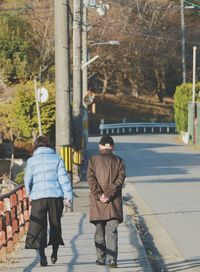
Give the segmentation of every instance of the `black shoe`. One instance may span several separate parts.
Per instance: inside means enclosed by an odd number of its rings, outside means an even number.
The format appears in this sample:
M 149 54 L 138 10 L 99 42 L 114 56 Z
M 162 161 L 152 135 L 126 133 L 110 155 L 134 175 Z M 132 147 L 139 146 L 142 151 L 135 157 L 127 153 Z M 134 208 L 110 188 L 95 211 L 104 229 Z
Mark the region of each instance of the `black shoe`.
M 96 265 L 105 266 L 105 262 L 102 262 L 98 260 L 96 260 Z
M 57 260 L 57 254 L 59 246 L 59 244 L 54 244 L 53 246 L 52 244 L 52 249 L 51 260 L 52 264 L 55 264 Z
M 51 259 L 52 264 L 55 264 L 57 260 L 57 255 L 56 255 L 53 253 L 52 252 Z
M 43 266 L 47 266 L 48 264 L 46 256 L 44 256 L 40 258 L 40 265 Z
M 117 263 L 113 261 L 110 261 L 109 263 L 109 267 L 112 268 L 117 268 Z

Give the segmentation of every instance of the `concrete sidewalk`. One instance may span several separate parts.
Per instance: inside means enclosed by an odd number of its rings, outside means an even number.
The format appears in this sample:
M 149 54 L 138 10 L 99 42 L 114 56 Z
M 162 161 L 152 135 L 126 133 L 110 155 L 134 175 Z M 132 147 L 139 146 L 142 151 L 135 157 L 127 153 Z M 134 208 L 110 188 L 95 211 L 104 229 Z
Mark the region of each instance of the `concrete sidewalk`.
M 74 213 L 65 212 L 62 221 L 62 228 L 65 245 L 60 247 L 58 255 L 58 260 L 55 265 L 51 264 L 50 259 L 51 251 L 51 247 L 47 248 L 46 253 L 49 264 L 47 267 L 41 267 L 39 261 L 39 256 L 35 250 L 24 250 L 24 237 L 21 241 L 17 249 L 10 259 L 9 263 L 0 266 L 0 271 L 4 272 L 9 271 L 17 272 L 42 271 L 55 271 L 56 269 L 60 272 L 67 272 L 92 271 L 99 272 L 108 271 L 131 272 L 137 272 L 141 271 L 148 272 L 152 271 L 147 259 L 146 254 L 135 226 L 132 221 L 131 216 L 127 213 L 128 211 L 124 206 L 124 223 L 120 224 L 119 231 L 119 244 L 118 265 L 118 269 L 111 269 L 107 266 L 102 267 L 95 264 L 96 256 L 93 238 L 95 227 L 89 223 L 88 214 L 88 196 L 89 190 L 86 182 L 81 182 L 74 186 L 74 191 L 77 196 L 74 201 Z

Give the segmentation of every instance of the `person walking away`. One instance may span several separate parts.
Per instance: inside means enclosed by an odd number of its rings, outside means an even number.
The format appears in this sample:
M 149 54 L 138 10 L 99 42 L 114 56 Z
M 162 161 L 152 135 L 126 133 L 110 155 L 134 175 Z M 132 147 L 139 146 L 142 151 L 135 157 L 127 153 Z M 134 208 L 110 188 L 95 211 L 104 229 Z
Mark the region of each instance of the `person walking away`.
M 64 245 L 61 228 L 61 219 L 63 211 L 64 201 L 67 206 L 71 203 L 73 194 L 70 180 L 65 168 L 63 160 L 60 157 L 50 145 L 48 137 L 44 136 L 39 136 L 34 143 L 34 149 L 33 156 L 27 160 L 27 165 L 25 171 L 24 181 L 27 195 L 30 197 L 31 205 L 31 210 L 29 226 L 26 238 L 25 245 L 25 249 L 35 249 L 39 251 L 40 259 L 40 266 L 48 266 L 47 259 L 45 253 L 45 249 L 47 246 L 47 215 L 50 228 L 49 241 L 48 245 L 52 245 L 51 263 L 56 263 L 59 245 Z
M 96 264 L 99 265 L 105 265 L 107 256 L 109 263 L 109 267 L 117 268 L 118 244 L 118 231 L 117 229 L 119 225 L 123 220 L 122 199 L 122 188 L 125 178 L 125 168 L 123 160 L 117 155 L 113 154 L 114 144 L 113 138 L 110 136 L 103 136 L 99 143 L 99 154 L 93 156 L 88 160 L 87 176 L 90 192 L 90 222 L 96 226 L 94 237 L 97 257 Z

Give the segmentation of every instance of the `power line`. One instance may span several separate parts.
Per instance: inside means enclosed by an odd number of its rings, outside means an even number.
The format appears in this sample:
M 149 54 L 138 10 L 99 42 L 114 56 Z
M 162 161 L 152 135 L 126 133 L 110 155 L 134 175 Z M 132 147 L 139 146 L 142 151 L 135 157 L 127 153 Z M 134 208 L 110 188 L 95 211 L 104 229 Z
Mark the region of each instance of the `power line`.
M 155 10 L 162 11 L 166 11 L 170 10 L 168 11 L 175 10 L 173 11 L 179 10 L 182 8 L 179 6 L 163 7 L 149 7 L 142 5 L 141 5 L 139 6 L 140 10 L 152 10 L 157 11 Z M 184 0 L 185 2 L 187 1 L 185 0 Z
M 50 16 L 39 17 L 29 18 L 31 17 L 27 18 L 24 18 L 25 21 L 29 21 L 40 20 L 47 19 L 51 17 L 54 17 L 54 15 L 48 15 Z M 1 17 L 5 17 L 7 16 L 3 16 Z
M 136 6 L 140 9 L 156 10 L 164 10 L 162 11 L 171 10 L 180 10 L 181 7 L 177 6 L 178 5 L 173 5 L 169 7 L 159 7 L 161 6 L 157 7 L 152 7 L 141 5 Z M 133 3 L 136 5 L 137 5 L 137 3 Z
M 28 18 L 25 19 L 29 21 L 40 20 L 47 19 L 51 17 L 52 17 L 53 19 L 54 15 L 48 15 L 50 16 L 42 17 Z
M 143 5 L 144 6 L 139 6 L 141 12 L 142 10 L 143 12 L 147 10 L 158 11 L 164 11 L 162 12 L 169 11 L 180 11 L 181 9 L 181 7 L 180 6 L 164 7 L 147 7 Z M 189 2 L 187 3 L 194 6 L 194 8 L 200 8 L 200 6 L 198 5 L 193 4 Z M 197 16 L 200 14 L 195 14 L 195 12 L 193 15 Z M 186 3 L 186 0 L 185 1 Z
M 148 48 L 142 47 L 137 47 L 133 46 L 130 50 L 138 52 L 143 52 L 151 54 L 154 52 L 154 53 L 157 52 L 161 51 L 162 49 L 163 55 L 161 56 L 166 56 L 168 54 L 169 50 L 168 51 L 167 46 L 164 51 L 163 48 L 158 48 L 160 49 L 153 47 L 154 46 Z M 191 56 L 191 53 L 187 53 L 186 56 Z M 180 50 L 176 50 L 174 49 L 173 51 L 175 50 L 176 52 L 177 54 L 177 51 L 181 51 Z M 127 43 L 129 43 L 128 41 Z M 125 53 L 124 55 L 126 55 Z M 180 53 L 181 55 L 181 52 Z
M 180 40 L 178 39 L 171 38 L 158 36 L 145 33 L 139 32 L 141 33 L 135 32 L 132 33 L 136 35 L 141 35 L 152 38 L 171 41 L 177 42 L 181 42 L 181 38 Z M 191 44 L 195 44 L 193 43 L 197 44 L 200 44 L 200 42 L 190 41 L 186 41 L 186 43 Z
M 53 12 L 53 10 L 49 10 L 49 11 L 40 12 L 34 13 L 27 13 L 19 15 L 21 16 L 30 16 L 35 14 L 40 15 L 44 15 L 49 14 Z
M 166 40 L 171 41 L 177 42 L 181 42 L 181 39 L 172 38 L 168 37 L 165 37 L 158 35 L 150 33 L 146 33 L 142 32 L 141 31 L 136 29 L 137 30 L 132 32 L 128 31 L 127 30 L 127 34 L 128 36 L 131 32 L 131 35 L 134 34 L 138 36 L 141 35 L 151 38 Z M 192 44 L 197 43 L 195 44 L 200 44 L 200 42 L 190 41 L 186 41 L 186 43 Z M 181 35 L 181 30 L 179 31 L 174 31 L 174 33 L 180 33 Z M 193 28 L 194 30 L 194 27 Z
M 35 7 L 23 6 L 25 7 L 15 8 L 0 8 L 0 12 L 15 11 L 27 11 L 31 10 L 29 11 L 38 10 L 47 10 L 45 9 L 55 10 L 51 7 Z M 48 11 L 43 11 L 46 12 Z

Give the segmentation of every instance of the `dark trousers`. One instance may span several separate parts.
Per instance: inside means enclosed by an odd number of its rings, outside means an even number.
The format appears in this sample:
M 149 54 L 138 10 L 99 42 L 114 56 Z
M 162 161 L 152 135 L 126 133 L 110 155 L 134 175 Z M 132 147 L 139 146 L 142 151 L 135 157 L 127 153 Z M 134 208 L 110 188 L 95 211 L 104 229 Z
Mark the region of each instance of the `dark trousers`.
M 49 220 L 50 232 L 49 237 L 49 241 L 48 245 L 59 246 L 64 244 L 62 237 L 61 226 L 61 220 L 63 209 L 63 198 L 42 198 L 44 199 L 33 200 L 31 203 L 31 212 L 29 226 L 26 238 L 25 248 L 30 249 L 39 249 L 47 247 L 47 216 Z
M 104 263 L 106 260 L 106 254 L 109 262 L 112 261 L 116 263 L 117 262 L 118 248 L 118 233 L 117 229 L 119 225 L 119 221 L 115 219 L 110 219 L 112 220 L 104 221 L 98 221 L 95 223 L 96 227 L 95 235 L 94 238 L 97 256 L 97 258 L 99 261 Z M 106 237 L 108 239 L 105 239 L 105 235 Z

